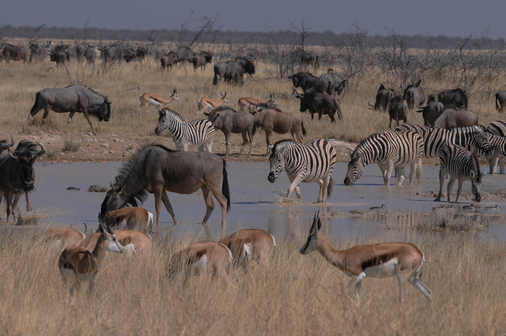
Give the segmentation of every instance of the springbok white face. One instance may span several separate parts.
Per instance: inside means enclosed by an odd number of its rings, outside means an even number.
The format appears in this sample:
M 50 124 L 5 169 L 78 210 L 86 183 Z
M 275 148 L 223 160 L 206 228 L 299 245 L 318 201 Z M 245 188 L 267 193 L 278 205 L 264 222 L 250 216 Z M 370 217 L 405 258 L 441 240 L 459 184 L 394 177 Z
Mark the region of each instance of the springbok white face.
M 318 233 L 321 228 L 321 221 L 319 217 L 319 212 L 320 211 L 316 212 L 314 216 L 312 225 L 309 232 L 306 242 L 300 250 L 300 253 L 305 255 L 310 253 L 316 250 L 317 243 L 318 237 L 317 238 Z
M 283 151 L 277 150 L 273 147 L 269 146 L 270 148 L 271 154 L 269 158 L 270 166 L 270 170 L 268 176 L 268 181 L 272 183 L 276 182 L 275 181 L 278 177 L 281 172 L 284 168 L 285 161 L 283 155 Z

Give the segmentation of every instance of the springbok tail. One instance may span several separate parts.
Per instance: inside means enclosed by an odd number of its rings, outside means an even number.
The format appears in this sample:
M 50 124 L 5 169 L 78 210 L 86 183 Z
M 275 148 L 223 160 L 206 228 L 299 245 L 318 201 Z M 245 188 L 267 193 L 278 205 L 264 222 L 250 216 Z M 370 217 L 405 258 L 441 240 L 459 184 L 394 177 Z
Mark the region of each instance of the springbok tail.
M 148 220 L 147 222 L 149 230 L 152 231 L 154 222 L 154 218 L 153 213 L 152 214 L 149 210 L 147 213 L 148 213 Z
M 277 244 L 276 240 L 274 236 L 275 235 L 270 234 L 271 238 L 273 242 L 273 246 L 275 246 L 276 248 Z

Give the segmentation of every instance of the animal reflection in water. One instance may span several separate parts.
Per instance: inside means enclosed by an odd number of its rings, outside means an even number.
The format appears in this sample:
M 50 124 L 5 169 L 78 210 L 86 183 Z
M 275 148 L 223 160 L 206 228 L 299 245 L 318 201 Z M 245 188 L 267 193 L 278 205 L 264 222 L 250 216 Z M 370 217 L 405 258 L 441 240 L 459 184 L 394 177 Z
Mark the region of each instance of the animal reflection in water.
M 174 223 L 178 224 L 175 214 L 166 192 L 170 191 L 182 194 L 192 194 L 201 188 L 206 206 L 206 212 L 202 223 L 208 236 L 210 236 L 207 222 L 214 208 L 213 196 L 222 207 L 222 231 L 221 238 L 225 237 L 226 229 L 227 212 L 230 207 L 230 195 L 226 165 L 226 161 L 213 154 L 205 152 L 184 152 L 174 151 L 158 144 L 154 144 L 141 147 L 121 169 L 102 203 L 98 221 L 103 221 L 108 212 L 128 205 L 137 206 L 137 201 L 144 202 L 147 196 L 147 192 L 154 194 L 155 199 L 156 221 L 158 232 L 160 232 L 160 209 L 162 200 Z

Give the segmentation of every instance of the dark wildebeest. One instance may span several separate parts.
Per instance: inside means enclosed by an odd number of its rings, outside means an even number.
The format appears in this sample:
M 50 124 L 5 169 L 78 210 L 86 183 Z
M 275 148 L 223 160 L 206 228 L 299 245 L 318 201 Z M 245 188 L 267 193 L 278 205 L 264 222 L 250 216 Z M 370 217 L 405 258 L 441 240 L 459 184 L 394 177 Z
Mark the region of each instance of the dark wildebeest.
M 44 89 L 36 93 L 36 97 L 35 102 L 31 110 L 30 115 L 32 117 L 42 109 L 46 110 L 44 111 L 43 119 L 47 118 L 49 109 L 59 113 L 70 112 L 69 123 L 76 112 L 82 112 L 88 122 L 93 133 L 95 133 L 91 122 L 89 118 L 88 114 L 96 116 L 100 121 L 104 120 L 109 122 L 111 111 L 110 102 L 107 97 L 102 95 L 94 90 L 78 84 L 74 84 L 63 88 L 50 88 Z
M 396 120 L 397 124 L 398 127 L 399 125 L 399 120 L 402 120 L 403 122 L 407 122 L 407 117 L 408 107 L 406 102 L 402 96 L 398 95 L 397 95 L 390 99 L 389 105 L 388 103 L 389 121 L 389 128 L 391 128 L 392 120 Z
M 219 129 L 224 133 L 226 145 L 226 156 L 228 157 L 230 150 L 230 133 L 241 133 L 243 139 L 242 147 L 250 143 L 248 155 L 251 155 L 251 153 L 253 142 L 253 138 L 256 129 L 254 125 L 255 118 L 249 112 L 239 112 L 227 106 L 219 106 L 208 113 L 204 112 L 205 115 L 208 116 L 208 120 L 212 122 L 215 129 Z
M 444 109 L 444 105 L 436 100 L 434 96 L 430 94 L 427 101 L 427 105 L 416 111 L 418 112 L 422 112 L 423 113 L 424 125 L 430 127 L 434 127 L 434 123 L 436 120 L 442 113 Z
M 502 113 L 505 106 L 506 98 L 506 91 L 500 91 L 495 94 L 495 102 L 496 110 L 500 113 Z
M 205 152 L 185 152 L 175 151 L 158 144 L 151 144 L 143 147 L 136 152 L 128 162 L 124 164 L 102 203 L 99 215 L 100 223 L 109 211 L 118 209 L 128 205 L 137 206 L 137 201 L 143 203 L 146 199 L 148 193 L 154 193 L 157 229 L 160 233 L 160 209 L 162 200 L 174 223 L 178 224 L 174 211 L 167 195 L 166 191 L 182 194 L 192 194 L 201 189 L 206 205 L 206 212 L 202 223 L 209 237 L 210 235 L 206 223 L 214 208 L 213 196 L 219 203 L 222 209 L 222 239 L 226 234 L 226 221 L 227 211 L 230 207 L 230 196 L 226 165 L 226 161 L 213 154 Z
M 386 88 L 383 83 L 378 88 L 375 101 L 373 108 L 376 111 L 381 110 L 386 113 L 390 100 L 394 97 L 395 94 L 393 89 L 391 88 Z
M 162 69 L 171 69 L 173 65 L 177 64 L 178 60 L 177 54 L 175 52 L 171 51 L 167 53 L 167 54 L 160 57 L 160 62 Z
M 206 51 L 202 51 L 193 55 L 192 60 L 191 60 L 193 64 L 194 70 L 197 70 L 200 66 L 201 70 L 205 70 L 207 64 L 212 62 L 212 55 L 210 52 Z
M 29 58 L 30 62 L 38 61 L 42 61 L 46 59 L 49 54 L 49 50 L 51 43 L 52 42 L 48 42 L 44 45 L 41 44 L 36 41 L 31 41 L 29 44 L 30 53 L 30 57 Z
M 298 142 L 302 142 L 303 138 L 306 134 L 306 130 L 304 126 L 303 121 L 289 113 L 276 109 L 272 109 L 259 107 L 251 110 L 251 112 L 255 118 L 255 127 L 261 127 L 265 131 L 267 150 L 267 155 L 269 152 L 270 136 L 273 131 L 280 134 L 285 134 L 289 132 L 291 133 L 293 139 Z
M 464 109 L 468 109 L 468 98 L 467 93 L 464 89 L 456 88 L 457 89 L 452 89 L 441 91 L 443 92 L 438 93 L 438 101 L 446 107 L 453 107 L 459 109 L 463 108 Z
M 58 65 L 64 64 L 66 62 L 70 61 L 71 57 L 70 50 L 69 52 L 70 47 L 64 44 L 60 44 L 53 47 L 50 52 L 50 61 L 54 62 Z
M 478 125 L 478 118 L 473 112 L 466 110 L 458 110 L 450 108 L 444 110 L 442 114 L 438 117 L 434 123 L 434 127 L 439 128 L 443 128 L 448 129 L 469 126 Z
M 320 76 L 320 79 L 326 82 L 327 84 L 327 91 L 329 94 L 333 94 L 335 92 L 338 96 L 342 95 L 347 85 L 347 81 L 346 79 L 342 80 L 341 79 L 339 75 L 332 69 L 328 69 L 328 72 Z
M 248 59 L 244 57 L 237 57 L 233 60 L 228 60 L 230 61 L 216 63 L 214 66 L 214 70 L 213 85 L 217 85 L 219 79 L 223 78 L 225 82 L 233 82 L 242 85 L 243 83 L 243 77 L 244 73 L 251 75 L 255 74 L 255 67 L 253 63 Z
M 313 66 L 315 69 L 319 67 L 319 56 L 309 51 L 305 50 L 301 48 L 296 49 L 290 53 L 289 57 L 291 61 L 297 64 L 307 65 L 309 66 Z
M 22 60 L 25 64 L 29 59 L 29 49 L 24 46 L 20 46 L 8 43 L 2 43 L 4 44 L 0 44 L 0 60 L 11 61 L 17 61 Z
M 190 47 L 186 46 L 180 46 L 182 47 L 178 47 L 175 53 L 177 54 L 178 60 L 180 62 L 192 62 L 192 59 L 195 54 L 191 49 Z
M 322 114 L 327 114 L 331 120 L 331 122 L 335 122 L 335 115 L 337 112 L 338 119 L 342 120 L 343 118 L 339 103 L 335 97 L 324 92 L 319 92 L 314 90 L 310 90 L 306 91 L 302 94 L 298 93 L 294 88 L 293 95 L 300 100 L 300 112 L 304 112 L 308 109 L 311 114 L 311 119 L 315 118 L 314 117 L 314 113 L 318 113 L 319 120 L 321 120 Z
M 294 88 L 298 88 L 298 87 L 302 88 L 304 92 L 309 90 L 313 90 L 317 92 L 326 92 L 330 94 L 329 89 L 329 83 L 321 78 L 315 76 L 308 72 L 299 72 L 287 77 L 292 80 Z
M 404 92 L 403 97 L 406 102 L 409 109 L 412 110 L 419 107 L 424 104 L 425 100 L 425 96 L 423 88 L 419 85 L 421 85 L 421 80 L 418 80 L 415 84 L 410 84 L 405 88 Z
M 8 221 L 11 213 L 15 219 L 15 214 L 21 193 L 26 194 L 34 189 L 35 177 L 33 166 L 36 159 L 45 153 L 44 147 L 40 144 L 25 140 L 21 140 L 14 153 L 11 152 L 0 160 L 0 190 L 2 194 L 0 197 L 0 202 L 2 196 L 5 197 L 7 221 Z M 27 202 L 29 202 L 29 198 L 27 198 Z M 27 203 L 27 207 L 29 207 L 29 203 Z

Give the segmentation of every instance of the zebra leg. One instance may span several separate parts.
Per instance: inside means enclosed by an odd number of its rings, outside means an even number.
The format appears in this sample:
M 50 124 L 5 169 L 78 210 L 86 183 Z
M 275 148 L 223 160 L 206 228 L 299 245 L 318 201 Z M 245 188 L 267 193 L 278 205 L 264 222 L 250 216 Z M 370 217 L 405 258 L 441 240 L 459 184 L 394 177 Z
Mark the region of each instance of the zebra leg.
M 500 174 L 504 174 L 504 156 L 501 155 L 499 158 L 499 160 Z
M 481 200 L 481 196 L 479 190 L 479 184 L 478 184 L 473 180 L 471 180 L 472 186 L 472 192 L 475 197 L 475 201 L 480 202 Z
M 455 203 L 457 203 L 461 192 L 463 181 L 464 181 L 462 177 L 459 177 L 458 180 L 458 185 L 457 192 L 456 196 Z
M 416 171 L 416 183 L 419 184 L 420 184 L 420 182 L 422 171 L 422 160 L 421 158 L 417 160 Z
M 301 190 L 299 186 L 298 185 L 295 189 L 296 195 L 298 199 L 301 199 L 302 197 Z
M 447 187 L 447 199 L 449 203 L 451 202 L 450 200 L 451 190 L 455 181 L 455 177 L 454 176 L 450 176 L 449 181 Z
M 444 182 L 445 182 L 446 174 L 442 168 L 440 168 L 439 174 L 439 178 L 440 186 L 439 193 L 435 200 L 436 201 L 438 202 L 441 201 L 442 194 L 443 190 Z
M 498 157 L 494 155 L 488 158 L 489 164 L 489 174 L 494 174 L 496 171 L 497 166 L 498 162 Z
M 298 188 L 298 186 L 303 180 L 304 178 L 305 177 L 300 174 L 299 174 L 292 181 L 287 193 L 287 198 L 290 198 L 290 196 L 294 190 L 294 189 Z M 300 194 L 300 190 L 299 188 L 299 192 Z M 299 196 L 298 194 L 297 196 Z

